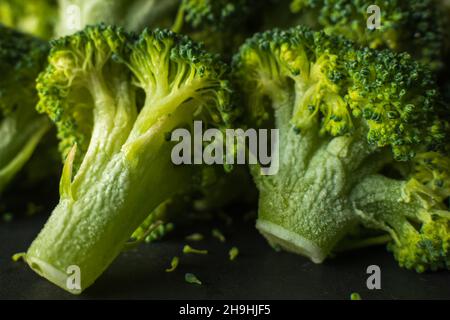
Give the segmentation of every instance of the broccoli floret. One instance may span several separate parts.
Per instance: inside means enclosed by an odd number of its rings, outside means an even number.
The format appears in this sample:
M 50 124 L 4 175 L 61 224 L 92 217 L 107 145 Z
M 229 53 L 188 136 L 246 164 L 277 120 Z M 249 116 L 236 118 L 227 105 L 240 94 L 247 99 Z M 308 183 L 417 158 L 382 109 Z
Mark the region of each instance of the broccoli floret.
M 421 157 L 416 155 L 442 149 L 446 140 L 447 123 L 439 117 L 442 106 L 432 74 L 421 64 L 411 59 L 409 55 L 358 47 L 341 37 L 329 36 L 322 32 L 314 32 L 300 26 L 286 31 L 275 30 L 256 35 L 244 44 L 234 60 L 234 74 L 246 98 L 245 123 L 261 128 L 275 128 L 279 130 L 279 142 L 275 150 L 279 158 L 279 172 L 272 176 L 262 176 L 258 166 L 250 167 L 260 193 L 257 228 L 272 244 L 307 256 L 317 263 L 323 262 L 339 241 L 361 221 L 361 216 L 375 213 L 364 211 L 366 206 L 358 203 L 370 200 L 375 192 L 380 206 L 391 204 L 396 214 L 401 214 L 403 209 L 418 213 L 429 206 L 429 214 L 437 214 L 443 205 L 439 199 L 425 203 L 403 197 L 411 187 L 411 178 L 405 177 L 403 181 L 396 181 L 383 174 L 385 167 L 395 163 L 410 165 L 412 160 L 420 161 Z M 433 237 L 433 241 L 445 242 L 449 229 L 443 213 L 442 223 L 437 231 L 424 230 L 421 234 L 424 238 Z M 441 266 L 442 256 L 433 256 L 437 260 L 423 262 L 418 259 L 403 266 L 411 268 L 422 265 L 433 269 L 434 264 Z M 426 171 L 422 169 L 415 175 L 421 177 L 421 184 L 435 194 L 426 181 Z M 406 223 L 405 213 L 392 219 Z M 379 224 L 390 223 L 380 212 Z M 401 245 L 415 247 L 405 240 Z M 435 165 L 442 165 L 440 160 Z
M 59 22 L 57 28 L 57 33 L 60 37 L 72 34 L 88 25 L 92 25 L 101 23 L 115 25 L 123 27 L 127 30 L 139 32 L 146 27 L 157 28 L 167 28 L 171 26 L 179 4 L 179 0 L 58 0 L 59 4 Z
M 39 37 L 45 39 L 49 39 L 53 37 L 55 24 L 57 19 L 57 0 L 36 0 L 32 1 L 14 0 L 2 0 L 0 3 L 0 22 L 7 26 Z
M 411 1 L 397 0 L 386 0 L 374 2 L 370 0 L 293 0 L 291 4 L 291 10 L 303 16 L 301 23 L 314 22 L 313 28 L 324 28 L 327 33 L 331 34 L 342 35 L 363 45 L 379 49 L 387 48 L 399 52 L 408 52 L 418 59 L 429 65 L 434 69 L 442 69 L 444 53 L 446 48 L 445 41 L 446 28 L 444 26 L 444 21 L 439 8 L 435 0 L 415 0 Z M 379 29 L 372 30 L 368 28 L 367 21 L 370 15 L 367 11 L 368 7 L 375 4 L 381 8 L 381 25 Z M 316 19 L 309 19 L 312 15 Z
M 210 28 L 214 30 L 223 30 L 230 27 L 230 23 L 233 28 L 238 28 L 237 23 L 242 19 L 246 19 L 253 8 L 251 6 L 251 1 L 245 0 L 220 0 L 216 1 L 206 0 L 182 0 L 181 7 L 183 11 L 184 21 L 194 28 L 198 28 L 202 29 L 206 28 Z
M 187 34 L 195 40 L 204 43 L 209 50 L 227 55 L 231 55 L 255 29 L 257 23 L 255 20 L 260 8 L 265 5 L 265 1 L 255 0 L 182 0 L 179 10 L 177 18 L 173 27 L 174 31 Z
M 44 42 L 1 25 L 0 26 L 0 136 L 0 193 L 29 160 L 39 142 L 50 127 L 50 123 L 46 117 L 38 114 L 35 109 L 38 99 L 37 93 L 35 89 L 35 81 L 40 71 L 44 69 L 46 56 L 48 51 L 48 45 Z
M 413 178 L 408 182 L 389 179 L 379 175 L 366 178 L 354 188 L 351 197 L 354 205 L 354 209 L 364 223 L 368 227 L 387 231 L 393 239 L 388 245 L 388 249 L 392 252 L 401 267 L 415 270 L 420 273 L 428 270 L 435 271 L 441 269 L 450 269 L 450 229 L 449 225 L 450 215 L 448 207 L 444 202 L 440 202 L 439 192 L 435 193 L 433 189 L 419 183 Z
M 180 217 L 180 213 L 189 209 L 190 202 L 186 200 L 189 198 L 180 196 L 173 199 L 169 199 L 160 205 L 154 210 L 150 214 L 143 222 L 133 233 L 131 237 L 131 242 L 139 242 L 144 240 L 147 244 L 161 239 L 167 235 L 173 228 L 173 221 L 179 222 L 184 217 Z M 157 228 L 153 228 L 156 224 Z
M 194 183 L 202 173 L 204 166 L 176 166 L 170 159 L 175 142 L 170 141 L 170 133 L 177 128 L 192 130 L 196 120 L 201 120 L 206 127 L 225 128 L 233 118 L 235 111 L 231 104 L 230 85 L 227 79 L 227 66 L 187 38 L 166 30 L 144 31 L 137 38 L 116 27 L 99 25 L 86 28 L 80 32 L 53 42 L 48 67 L 38 78 L 37 87 L 40 99 L 37 109 L 49 115 L 58 128 L 61 151 L 66 157 L 60 184 L 60 201 L 43 229 L 27 251 L 26 260 L 33 270 L 64 289 L 78 294 L 94 282 L 122 250 L 133 233 L 154 209 L 177 195 L 193 193 L 198 186 Z M 76 264 L 82 272 L 81 289 L 66 287 L 67 267 Z

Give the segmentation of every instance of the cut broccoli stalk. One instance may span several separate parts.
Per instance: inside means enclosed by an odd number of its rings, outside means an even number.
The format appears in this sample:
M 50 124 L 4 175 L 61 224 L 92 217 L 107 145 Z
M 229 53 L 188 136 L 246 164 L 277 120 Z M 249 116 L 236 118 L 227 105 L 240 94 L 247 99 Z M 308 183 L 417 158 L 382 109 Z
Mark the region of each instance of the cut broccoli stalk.
M 335 245 L 356 223 L 352 205 L 348 198 L 352 188 L 359 179 L 370 172 L 375 172 L 383 166 L 387 160 L 377 153 L 373 154 L 373 150 L 361 136 L 342 136 L 331 139 L 320 136 L 318 123 L 302 135 L 290 122 L 292 115 L 292 100 L 285 103 L 274 103 L 276 126 L 279 130 L 281 142 L 277 150 L 280 161 L 280 171 L 274 176 L 262 176 L 256 171 L 254 177 L 260 191 L 257 228 L 268 240 L 287 250 L 308 256 L 316 263 L 323 262 Z
M 228 84 L 226 77 L 226 66 L 188 39 L 168 31 L 144 31 L 137 40 L 116 27 L 94 26 L 55 42 L 49 57 L 50 65 L 37 81 L 40 98 L 39 110 L 48 113 L 55 122 L 61 139 L 61 151 L 67 155 L 60 186 L 60 201 L 42 231 L 29 248 L 25 258 L 33 270 L 62 288 L 73 293 L 79 293 L 93 283 L 124 248 L 134 232 L 157 207 L 179 194 L 188 194 L 197 190 L 196 182 L 202 174 L 203 166 L 176 166 L 170 161 L 174 143 L 166 135 L 177 128 L 191 128 L 195 120 L 203 120 L 205 124 L 220 128 L 232 117 Z M 72 289 L 66 286 L 68 268 L 73 265 L 79 267 L 81 272 L 81 288 Z M 142 92 L 146 99 L 136 99 Z
M 106 161 L 102 170 L 79 185 L 75 190 L 71 188 L 69 171 L 67 168 L 62 180 L 62 198 L 52 214 L 45 227 L 27 251 L 26 260 L 32 269 L 55 284 L 66 289 L 68 266 L 75 265 L 81 269 L 81 288 L 86 288 L 92 284 L 122 250 L 132 234 L 148 215 L 148 212 L 175 194 L 188 191 L 192 185 L 192 174 L 190 168 L 175 168 L 170 161 L 171 145 L 164 140 L 164 135 L 157 131 L 154 136 L 149 136 L 151 147 L 143 151 L 155 155 L 147 158 L 151 164 L 150 168 L 158 168 L 150 171 L 146 165 L 139 163 L 137 167 L 131 164 L 126 154 L 116 154 Z M 71 196 L 63 193 L 66 188 L 75 193 Z M 152 189 L 148 186 L 159 186 Z
M 363 50 L 341 38 L 299 27 L 284 31 L 275 30 L 255 35 L 244 44 L 234 59 L 234 74 L 245 99 L 244 121 L 247 126 L 279 129 L 279 137 L 274 156 L 279 156 L 279 171 L 273 176 L 260 175 L 260 165 L 252 166 L 251 171 L 259 191 L 259 213 L 257 227 L 272 245 L 305 255 L 318 264 L 322 262 L 346 235 L 352 232 L 358 224 L 365 220 L 352 199 L 355 189 L 369 177 L 377 174 L 384 175 L 387 168 L 393 168 L 398 164 L 406 168 L 405 175 L 399 175 L 412 194 L 427 193 L 426 202 L 430 208 L 437 209 L 447 194 L 449 181 L 444 159 L 434 162 L 429 159 L 438 159 L 436 150 L 443 150 L 448 124 L 439 116 L 444 110 L 431 72 L 405 54 L 398 54 L 388 51 Z M 433 263 L 443 268 L 442 256 L 448 256 L 446 248 L 441 256 L 422 264 L 433 269 Z M 449 226 L 439 231 L 435 230 L 437 240 L 446 243 Z M 412 268 L 421 264 L 420 257 L 405 265 L 396 254 L 401 265 Z M 360 195 L 370 198 L 374 190 L 363 188 Z M 380 227 L 388 218 L 381 215 L 376 229 L 387 230 Z M 430 239 L 432 233 L 422 231 L 419 236 Z M 420 163 L 414 174 L 409 168 L 416 162 Z M 439 184 L 431 177 L 443 177 Z M 408 242 L 404 241 L 400 245 L 408 247 Z M 392 201 L 387 194 L 385 202 Z

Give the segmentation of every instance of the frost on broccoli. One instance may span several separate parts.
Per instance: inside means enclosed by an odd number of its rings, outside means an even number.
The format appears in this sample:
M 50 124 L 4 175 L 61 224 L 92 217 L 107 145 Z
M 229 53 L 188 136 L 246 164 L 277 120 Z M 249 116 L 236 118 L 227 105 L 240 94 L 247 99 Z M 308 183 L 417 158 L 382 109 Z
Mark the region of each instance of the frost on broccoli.
M 419 270 L 445 266 L 442 262 L 448 255 L 445 244 L 439 257 L 430 247 L 422 246 L 431 259 L 422 262 L 419 256 L 403 264 L 404 249 L 416 250 L 416 244 L 408 242 L 407 229 L 410 215 L 426 219 L 424 209 L 430 217 L 440 217 L 439 224 L 428 224 L 417 231 L 417 237 L 444 244 L 448 234 L 448 209 L 441 200 L 447 196 L 443 188 L 433 190 L 437 177 L 447 175 L 431 168 L 445 167 L 443 160 L 426 160 L 429 155 L 443 149 L 448 125 L 439 116 L 442 106 L 432 75 L 425 67 L 411 59 L 409 55 L 360 48 L 340 37 L 327 36 L 324 32 L 313 32 L 301 26 L 285 31 L 275 30 L 256 35 L 244 44 L 234 60 L 234 74 L 246 98 L 246 123 L 257 127 L 278 128 L 280 135 L 278 149 L 281 170 L 275 176 L 260 176 L 258 168 L 252 168 L 254 178 L 260 192 L 258 228 L 269 241 L 287 250 L 306 255 L 316 262 L 323 262 L 339 241 L 361 221 L 376 220 L 370 225 L 386 230 L 391 222 L 397 224 L 393 228 L 399 235 L 390 246 L 402 266 Z M 430 166 L 416 166 L 415 173 L 405 169 L 406 176 L 398 181 L 383 174 L 389 166 L 395 167 L 397 163 L 409 169 L 413 160 Z M 422 188 L 432 195 L 431 199 L 414 190 Z M 373 210 L 390 204 L 393 210 Z M 374 219 L 363 218 L 375 215 Z
M 31 157 L 36 147 L 50 127 L 50 123 L 45 116 L 41 116 L 34 110 L 39 98 L 35 89 L 35 81 L 40 71 L 44 69 L 46 56 L 48 51 L 48 45 L 42 41 L 0 25 L 0 138 L 0 194 L 23 167 Z
M 173 197 L 194 192 L 198 187 L 195 183 L 202 174 L 204 166 L 175 166 L 170 159 L 174 143 L 167 138 L 175 128 L 191 129 L 195 120 L 200 120 L 208 127 L 224 128 L 234 118 L 226 65 L 187 38 L 165 30 L 145 31 L 136 38 L 119 28 L 100 25 L 88 28 L 78 33 L 53 42 L 48 67 L 39 77 L 37 86 L 40 99 L 38 109 L 49 115 L 58 128 L 61 152 L 66 158 L 60 184 L 60 201 L 46 225 L 27 252 L 26 261 L 35 271 L 61 287 L 74 293 L 79 293 L 94 282 L 126 245 L 133 233 L 155 209 Z M 81 290 L 71 290 L 66 287 L 66 268 L 71 265 L 79 266 L 82 273 Z
M 55 24 L 57 19 L 57 0 L 35 0 L 31 1 L 15 0 L 2 0 L 0 3 L 0 23 L 12 28 L 37 36 L 44 39 L 49 39 L 53 37 Z
M 416 58 L 428 64 L 434 69 L 440 69 L 443 65 L 443 59 L 446 48 L 445 33 L 446 28 L 444 24 L 445 18 L 441 17 L 442 11 L 435 0 L 415 0 L 411 1 L 397 0 L 386 0 L 374 2 L 369 0 L 360 0 L 356 1 L 350 0 L 293 0 L 291 4 L 291 10 L 303 16 L 302 23 L 315 22 L 311 27 L 324 28 L 327 33 L 345 36 L 350 39 L 363 45 L 378 49 L 388 48 L 398 52 L 408 52 Z M 375 29 L 368 28 L 368 20 L 372 13 L 367 12 L 368 8 L 375 4 L 381 9 L 380 27 Z

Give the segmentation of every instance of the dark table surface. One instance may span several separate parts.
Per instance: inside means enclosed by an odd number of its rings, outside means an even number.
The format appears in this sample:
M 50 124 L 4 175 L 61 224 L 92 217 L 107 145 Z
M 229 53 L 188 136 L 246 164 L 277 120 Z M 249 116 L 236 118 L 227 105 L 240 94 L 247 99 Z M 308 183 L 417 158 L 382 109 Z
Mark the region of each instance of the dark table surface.
M 230 227 L 220 226 L 227 239 L 225 243 L 221 243 L 210 236 L 211 226 L 200 223 L 194 228 L 184 229 L 180 227 L 161 242 L 141 245 L 138 249 L 123 253 L 101 277 L 95 284 L 79 296 L 73 296 L 56 287 L 34 273 L 24 264 L 11 262 L 11 254 L 25 251 L 45 221 L 45 216 L 40 216 L 14 220 L 8 223 L 0 223 L 0 299 L 114 299 L 118 298 L 131 299 L 348 299 L 352 292 L 359 292 L 363 299 L 450 299 L 450 272 L 419 274 L 401 269 L 396 264 L 392 257 L 383 247 L 367 249 L 342 255 L 321 265 L 316 265 L 302 257 L 272 250 L 249 222 L 245 223 L 236 219 Z M 195 231 L 199 231 L 205 233 L 205 240 L 191 245 L 194 247 L 209 249 L 209 255 L 182 255 L 181 250 L 185 243 L 184 236 Z M 366 268 L 374 264 L 380 266 L 382 290 L 368 290 L 366 286 L 367 275 Z M 187 271 L 193 273 L 204 282 L 202 286 L 189 284 L 184 281 L 184 275 Z M 175 272 L 167 274 L 164 270 L 169 266 L 172 256 L 181 256 L 181 264 Z M 241 252 L 236 260 L 231 262 L 228 258 L 228 250 L 233 246 L 237 246 Z

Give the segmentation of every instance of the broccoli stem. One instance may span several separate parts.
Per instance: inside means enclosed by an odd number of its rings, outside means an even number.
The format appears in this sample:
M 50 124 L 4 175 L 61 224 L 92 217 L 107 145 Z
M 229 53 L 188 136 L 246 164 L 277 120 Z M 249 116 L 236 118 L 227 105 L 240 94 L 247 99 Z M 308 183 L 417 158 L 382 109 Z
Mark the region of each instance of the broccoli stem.
M 414 228 L 415 223 L 419 223 L 420 213 L 425 210 L 424 206 L 417 197 L 411 196 L 405 193 L 406 182 L 391 179 L 378 175 L 373 175 L 365 178 L 352 190 L 351 199 L 356 212 L 368 226 L 387 231 L 396 242 L 400 243 L 397 232 L 401 231 L 408 227 Z M 409 220 L 412 223 L 404 223 Z
M 339 245 L 334 251 L 338 253 L 343 252 L 351 251 L 375 246 L 385 245 L 392 240 L 391 235 L 387 234 L 371 237 L 359 239 L 345 239 L 343 243 L 339 244 Z
M 272 244 L 276 244 L 289 251 L 305 255 L 316 263 L 322 263 L 333 248 L 357 221 L 349 196 L 352 188 L 361 178 L 369 173 L 376 172 L 384 163 L 380 154 L 371 155 L 372 149 L 361 134 L 332 138 L 319 134 L 319 124 L 312 122 L 312 126 L 303 132 L 295 129 L 290 123 L 291 111 L 285 104 L 275 104 L 276 127 L 280 130 L 280 145 L 278 150 L 280 159 L 280 171 L 275 176 L 259 176 L 258 170 L 253 169 L 253 175 L 260 188 L 259 213 L 257 228 Z
M 193 115 L 192 106 L 184 106 L 169 116 L 163 117 L 143 137 L 129 137 L 121 147 L 110 145 L 101 145 L 96 139 L 102 128 L 118 140 L 124 138 L 114 136 L 117 127 L 104 122 L 98 122 L 98 129 L 94 127 L 93 141 L 84 160 L 72 183 L 70 169 L 73 158 L 70 152 L 61 179 L 61 199 L 45 226 L 28 250 L 25 259 L 33 270 L 50 281 L 71 293 L 78 294 L 94 282 L 124 248 L 134 232 L 155 208 L 177 194 L 185 192 L 194 185 L 194 166 L 175 166 L 171 161 L 172 142 L 166 141 L 165 133 L 170 132 Z M 69 289 L 66 284 L 68 277 L 67 270 L 72 265 L 79 266 L 81 273 L 81 290 Z M 117 111 L 111 121 L 122 119 L 123 114 Z
M 174 22 L 171 28 L 172 31 L 179 33 L 181 32 L 184 24 L 184 17 L 185 13 L 183 4 L 182 6 L 181 4 L 177 14 Z
M 350 205 L 342 195 L 347 192 L 345 183 L 348 179 L 347 174 L 337 158 L 328 154 L 324 149 L 313 156 L 310 167 L 302 172 L 289 172 L 281 168 L 279 175 L 269 183 L 260 188 L 259 215 L 257 227 L 270 242 L 277 244 L 286 250 L 308 256 L 315 263 L 323 262 L 334 246 L 353 225 L 355 217 Z
M 170 149 L 169 144 L 165 142 L 163 137 L 154 137 L 159 140 L 156 144 L 161 146 L 153 153 L 154 157 L 150 163 L 159 169 L 149 172 L 142 166 L 138 171 L 136 166 L 130 163 L 124 153 L 117 154 L 105 165 L 105 169 L 100 173 L 96 173 L 95 183 L 79 192 L 77 198 L 62 198 L 42 231 L 32 244 L 27 253 L 25 259 L 33 270 L 53 283 L 70 292 L 77 294 L 92 284 L 122 250 L 133 233 L 145 219 L 150 211 L 154 209 L 168 198 L 189 187 L 192 182 L 190 178 L 190 171 L 184 168 L 173 167 L 170 161 Z M 68 278 L 67 269 L 73 265 L 78 266 L 81 271 L 81 290 L 70 290 L 66 284 Z M 150 189 L 149 186 L 158 186 Z
M 0 123 L 0 193 L 4 190 L 9 183 L 31 157 L 34 151 L 44 135 L 50 128 L 50 122 L 47 117 L 38 115 L 36 111 L 28 106 L 19 107 L 19 108 L 5 118 Z
M 444 204 L 436 202 L 433 198 L 433 193 L 421 193 L 414 189 L 410 189 L 410 182 L 398 181 L 380 176 L 374 175 L 368 177 L 356 186 L 352 193 L 351 198 L 356 212 L 364 223 L 369 227 L 386 231 L 390 234 L 393 240 L 388 245 L 388 249 L 392 252 L 401 267 L 415 270 L 420 273 L 429 270 L 448 269 L 450 265 L 448 250 L 450 242 L 448 235 L 448 221 L 450 215 Z

